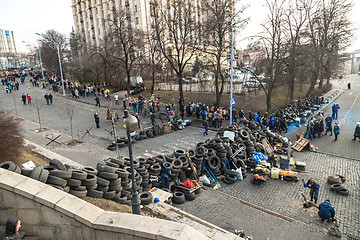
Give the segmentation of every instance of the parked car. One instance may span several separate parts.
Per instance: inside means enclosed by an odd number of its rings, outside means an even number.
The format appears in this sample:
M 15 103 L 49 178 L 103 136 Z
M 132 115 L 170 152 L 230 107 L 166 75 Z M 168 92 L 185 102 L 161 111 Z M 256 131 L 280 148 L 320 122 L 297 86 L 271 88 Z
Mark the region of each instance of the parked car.
M 187 80 L 190 82 L 199 82 L 199 80 L 197 78 L 193 77 L 186 77 L 186 81 Z
M 191 82 L 190 81 L 184 78 L 182 78 L 182 82 L 185 83 Z M 177 84 L 179 82 L 179 78 L 174 78 L 174 80 Z

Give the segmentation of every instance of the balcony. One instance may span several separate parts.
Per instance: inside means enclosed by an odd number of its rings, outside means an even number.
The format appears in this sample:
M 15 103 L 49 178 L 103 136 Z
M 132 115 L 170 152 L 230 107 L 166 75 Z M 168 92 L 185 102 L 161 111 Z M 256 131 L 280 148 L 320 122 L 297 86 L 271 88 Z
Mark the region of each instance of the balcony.
M 125 7 L 129 7 L 129 1 L 125 1 Z
M 83 19 L 80 19 L 80 23 L 83 23 Z
M 90 15 L 90 19 L 92 20 L 93 19 L 93 15 Z
M 93 39 L 96 39 L 95 35 L 93 35 Z
M 94 30 L 94 25 L 91 25 L 91 29 Z

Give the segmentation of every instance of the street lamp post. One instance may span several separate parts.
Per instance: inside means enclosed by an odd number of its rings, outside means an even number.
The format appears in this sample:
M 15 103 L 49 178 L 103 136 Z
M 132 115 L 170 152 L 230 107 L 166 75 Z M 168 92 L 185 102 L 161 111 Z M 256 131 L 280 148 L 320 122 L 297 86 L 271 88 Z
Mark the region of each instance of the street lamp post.
M 43 68 L 41 54 L 39 46 L 38 48 L 39 56 L 41 68 L 42 75 L 42 79 L 45 79 L 44 76 Z
M 59 63 L 61 78 L 62 82 L 63 94 L 65 97 L 65 92 L 64 83 L 62 70 L 61 61 L 59 47 L 57 47 L 57 48 Z
M 40 62 L 42 74 L 42 79 L 44 79 L 44 75 L 42 61 L 41 57 L 40 48 L 38 47 Z M 41 36 L 41 34 L 37 33 L 34 34 Z
M 117 140 L 116 123 L 116 116 L 114 111 L 113 110 L 112 117 L 112 123 L 114 136 L 116 149 L 117 159 L 121 159 L 120 158 L 119 148 Z
M 231 67 L 230 78 L 230 121 L 229 126 L 232 126 L 233 116 L 232 106 L 233 94 L 233 54 L 234 49 L 233 34 L 233 28 L 232 19 L 232 15 L 230 12 L 231 17 L 229 22 L 231 26 L 231 56 L 230 63 Z M 229 12 L 232 11 L 228 9 L 225 11 Z
M 42 79 L 44 79 L 44 74 L 42 60 L 40 49 L 40 48 L 33 43 L 25 41 L 21 41 L 24 43 L 30 44 L 29 43 L 35 46 L 35 47 L 38 51 L 40 64 L 41 68 L 42 75 Z M 32 45 L 25 45 L 30 47 Z M 39 34 L 35 33 L 38 35 L 41 35 Z
M 138 123 L 136 117 L 129 115 L 127 110 L 125 110 L 124 113 L 124 117 L 123 126 L 126 130 L 127 134 L 127 140 L 129 151 L 130 166 L 131 170 L 132 191 L 132 199 L 131 203 L 132 207 L 132 213 L 140 215 L 141 213 L 140 207 L 140 203 L 136 189 L 135 174 L 133 162 L 133 158 L 131 140 L 130 133 L 135 131 L 137 129 Z

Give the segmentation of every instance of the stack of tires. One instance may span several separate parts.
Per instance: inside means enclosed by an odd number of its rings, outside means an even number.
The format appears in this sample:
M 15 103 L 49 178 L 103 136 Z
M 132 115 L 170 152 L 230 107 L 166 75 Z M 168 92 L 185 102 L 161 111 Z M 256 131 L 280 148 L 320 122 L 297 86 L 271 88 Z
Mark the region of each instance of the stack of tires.
M 122 160 L 112 159 L 107 159 L 109 160 L 99 162 L 97 165 L 97 186 L 95 190 L 90 191 L 88 196 L 95 197 L 104 198 L 110 200 L 112 200 L 123 203 L 125 200 L 124 196 L 121 195 L 123 188 L 121 179 L 117 173 L 116 173 L 120 166 L 124 167 L 124 163 Z
M 18 173 L 19 174 L 21 174 L 21 169 L 16 165 L 12 162 L 11 161 L 7 161 L 5 162 L 0 164 L 0 168 L 6 169 L 6 170 Z
M 344 196 L 348 196 L 349 194 L 349 192 L 347 188 L 343 186 L 343 183 L 345 183 L 346 179 L 344 176 L 338 175 L 334 175 L 336 176 L 329 176 L 327 182 L 332 185 L 331 186 L 330 189 L 335 192 L 339 194 Z
M 159 125 L 154 125 L 154 126 L 150 128 L 145 130 L 141 130 L 138 134 L 136 134 L 131 138 L 131 142 L 134 143 L 137 141 L 142 140 L 148 138 L 152 138 L 156 136 L 165 134 L 165 125 L 163 124 L 157 124 Z M 127 138 L 123 137 L 117 139 L 118 146 L 119 148 L 123 147 L 127 145 Z M 116 149 L 116 143 L 115 141 L 111 142 L 113 143 L 106 148 L 111 151 L 115 151 Z

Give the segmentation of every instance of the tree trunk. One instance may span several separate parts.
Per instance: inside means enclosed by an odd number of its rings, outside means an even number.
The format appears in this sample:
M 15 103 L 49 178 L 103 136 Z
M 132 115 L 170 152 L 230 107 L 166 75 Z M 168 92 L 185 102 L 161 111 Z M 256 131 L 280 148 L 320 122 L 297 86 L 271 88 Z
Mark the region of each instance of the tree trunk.
M 271 101 L 272 93 L 272 89 L 269 89 L 267 94 L 266 95 L 267 111 L 269 114 L 271 111 L 271 106 L 272 108 L 271 104 L 272 106 Z
M 313 91 L 315 87 L 316 82 L 318 78 L 318 68 L 314 68 L 316 69 L 312 71 L 312 76 L 311 76 L 309 89 L 306 95 L 308 97 L 310 96 Z
M 72 140 L 73 142 L 74 140 L 73 127 L 72 116 L 70 119 L 70 127 Z
M 180 70 L 178 74 L 179 82 L 179 96 L 180 100 L 184 103 L 183 87 L 182 82 L 183 72 Z
M 289 95 L 289 99 L 291 102 L 294 98 L 295 84 L 295 67 L 293 63 L 295 62 L 291 61 L 289 69 L 289 75 L 288 86 L 289 92 L 288 97 Z
M 130 79 L 131 81 L 130 76 L 130 71 L 127 70 L 126 72 L 127 74 L 127 93 L 129 97 L 130 95 L 130 91 L 131 83 Z
M 155 78 L 155 72 L 153 67 L 152 69 L 152 81 L 151 92 L 151 96 L 154 92 Z
M 220 97 L 221 99 L 219 88 L 219 75 L 217 71 L 215 71 L 215 78 L 214 82 L 215 88 L 216 102 L 218 105 L 219 107 L 219 105 L 221 101 Z

